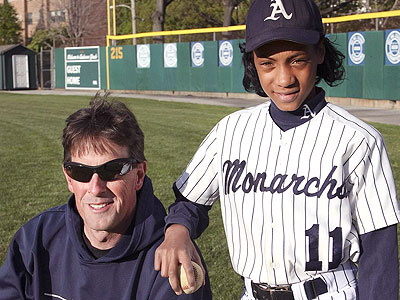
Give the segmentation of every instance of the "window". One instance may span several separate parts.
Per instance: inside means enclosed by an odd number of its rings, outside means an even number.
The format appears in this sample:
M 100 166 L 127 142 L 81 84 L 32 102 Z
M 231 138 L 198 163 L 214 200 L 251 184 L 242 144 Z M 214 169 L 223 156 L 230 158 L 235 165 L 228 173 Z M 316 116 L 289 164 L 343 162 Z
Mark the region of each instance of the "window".
M 50 17 L 53 22 L 64 22 L 65 20 L 65 11 L 63 10 L 53 10 L 55 11 L 50 11 Z
M 28 24 L 32 24 L 33 22 L 33 18 L 32 20 L 33 14 L 31 13 L 27 13 L 26 18 L 26 23 Z

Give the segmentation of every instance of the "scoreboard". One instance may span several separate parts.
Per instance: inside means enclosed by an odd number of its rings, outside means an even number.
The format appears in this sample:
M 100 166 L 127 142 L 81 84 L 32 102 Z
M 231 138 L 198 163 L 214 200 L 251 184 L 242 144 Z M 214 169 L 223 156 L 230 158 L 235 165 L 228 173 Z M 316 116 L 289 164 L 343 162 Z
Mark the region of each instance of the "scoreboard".
M 70 47 L 64 49 L 65 73 L 65 89 L 100 89 L 100 55 L 99 46 L 93 47 Z

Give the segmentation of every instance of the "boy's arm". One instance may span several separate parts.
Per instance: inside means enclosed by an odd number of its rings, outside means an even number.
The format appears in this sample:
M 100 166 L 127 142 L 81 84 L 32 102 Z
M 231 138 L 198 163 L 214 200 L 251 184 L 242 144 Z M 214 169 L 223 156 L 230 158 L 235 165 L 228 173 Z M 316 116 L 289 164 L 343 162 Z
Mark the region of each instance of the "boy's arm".
M 195 203 L 189 200 L 182 195 L 174 182 L 173 189 L 176 199 L 176 201 L 169 208 L 169 213 L 165 220 L 166 222 L 165 228 L 167 228 L 173 224 L 180 224 L 185 226 L 189 231 L 191 239 L 197 239 L 208 226 L 209 222 L 208 212 L 212 206 Z
M 399 274 L 398 251 L 397 224 L 368 233 L 360 235 L 361 241 L 361 253 L 359 261 L 359 273 L 358 278 L 359 294 L 359 298 L 363 300 L 390 299 L 398 299 L 399 291 Z

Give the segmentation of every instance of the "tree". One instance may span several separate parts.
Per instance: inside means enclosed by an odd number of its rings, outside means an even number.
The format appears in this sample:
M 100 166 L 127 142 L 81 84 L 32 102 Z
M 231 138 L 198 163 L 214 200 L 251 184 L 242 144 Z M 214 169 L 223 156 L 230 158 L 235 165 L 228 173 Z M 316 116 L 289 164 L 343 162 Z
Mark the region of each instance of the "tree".
M 187 29 L 210 27 L 218 27 L 245 24 L 248 10 L 252 0 L 181 0 L 177 1 L 169 0 L 136 0 L 136 8 L 137 32 L 142 32 Z M 366 12 L 400 9 L 400 0 L 315 0 L 320 8 L 321 14 L 324 18 L 356 14 Z M 325 24 L 328 33 L 376 29 L 376 19 L 337 23 Z M 117 30 L 118 34 L 122 34 L 131 33 L 131 15 L 128 9 L 119 9 L 117 12 Z M 387 18 L 379 20 L 379 29 L 396 28 L 400 26 L 400 22 L 399 18 Z M 242 38 L 245 31 L 236 31 L 238 32 L 217 33 L 216 38 L 221 39 Z M 199 35 L 185 35 L 180 38 L 181 41 L 190 41 L 202 39 L 210 39 L 211 34 L 203 34 Z M 177 37 L 168 37 L 156 37 L 153 42 L 176 41 Z M 124 4 L 129 5 L 131 0 L 117 0 L 118 4 Z
M 104 38 L 106 31 L 106 22 L 104 22 L 104 16 L 106 13 L 106 7 L 103 0 L 59 0 L 53 2 L 53 9 L 59 13 L 56 18 L 51 18 L 45 28 L 52 29 L 48 31 L 52 39 L 61 41 L 64 46 L 82 46 L 87 40 L 91 40 L 99 37 Z M 104 31 L 100 32 L 99 33 L 100 29 Z
M 316 1 L 320 10 L 322 17 L 330 17 L 343 15 L 347 15 L 353 13 L 354 13 L 358 10 L 360 5 L 359 0 L 318 0 L 320 1 Z
M 386 11 L 398 9 L 400 8 L 400 0 L 339 0 L 341 1 L 333 0 L 317 0 L 318 6 L 319 6 L 323 17 L 333 17 L 338 16 L 372 12 Z M 378 30 L 392 28 L 396 28 L 400 26 L 400 22 L 398 18 L 386 18 L 382 19 L 370 19 L 353 21 L 334 24 L 327 24 L 327 32 L 342 32 L 357 31 Z
M 225 27 L 233 25 L 235 23 L 232 15 L 234 10 L 237 9 L 240 3 L 245 2 L 242 0 L 222 0 L 224 8 L 223 26 Z M 232 38 L 232 32 L 225 32 L 224 31 L 223 36 L 224 39 L 228 39 Z
M 35 33 L 28 47 L 29 48 L 39 53 L 41 49 L 46 50 L 53 48 L 62 46 L 65 42 L 66 38 L 66 32 L 64 26 L 59 28 L 39 29 Z
M 172 3 L 175 0 L 156 0 L 156 6 L 154 11 L 152 15 L 153 23 L 153 32 L 164 31 L 165 14 L 166 9 L 168 5 Z M 163 36 L 156 36 L 152 39 L 154 43 L 162 43 L 165 41 L 164 40 Z
M 354 14 L 354 13 L 358 12 L 360 4 L 360 0 L 315 0 L 320 10 L 322 18 L 327 18 L 341 16 Z M 326 31 L 330 33 L 338 32 L 339 28 L 343 27 L 343 24 L 346 26 L 347 25 L 343 23 L 336 24 L 332 23 L 329 23 L 325 25 L 326 27 Z M 345 31 L 347 29 L 342 29 Z
M 66 17 L 67 17 L 65 29 L 66 31 L 68 40 L 71 45 L 75 47 L 81 45 L 83 36 L 86 31 L 91 19 L 90 12 L 96 11 L 92 7 L 93 1 L 75 0 L 66 0 L 65 3 Z
M 393 10 L 400 9 L 400 1 L 398 0 L 387 0 L 383 1 L 371 0 L 366 0 L 365 2 L 366 11 L 368 12 L 389 11 Z M 392 28 L 400 26 L 400 22 L 394 18 L 386 18 L 382 19 L 371 19 L 369 23 L 375 25 L 375 29 L 377 30 L 381 29 Z
M 21 40 L 21 32 L 22 30 L 17 15 L 16 11 L 13 6 L 8 3 L 8 1 L 4 1 L 4 2 L 0 7 L 0 45 L 15 44 L 19 43 Z
M 165 29 L 170 30 L 214 27 L 218 27 L 245 24 L 247 12 L 251 2 L 251 0 L 234 0 L 229 3 L 224 0 L 204 0 L 200 1 L 194 0 L 174 1 L 168 8 L 166 12 Z M 222 38 L 219 33 L 217 39 L 241 38 L 244 32 L 230 32 L 226 34 L 222 34 Z M 211 37 L 211 35 L 202 34 L 201 37 L 197 35 L 184 36 L 184 40 L 193 40 L 207 38 Z
M 53 45 L 52 35 L 48 29 L 40 29 L 35 32 L 29 45 L 28 44 L 28 48 L 37 52 L 40 52 L 41 49 L 51 49 Z
M 245 23 L 247 11 L 252 0 L 232 0 L 229 3 L 224 0 L 204 0 L 200 1 L 194 0 L 181 0 L 177 1 L 165 0 L 136 0 L 136 10 L 137 32 L 143 32 L 186 29 L 210 27 L 217 27 L 241 24 Z M 117 34 L 128 34 L 132 32 L 131 27 L 131 15 L 128 8 L 118 8 L 116 12 L 117 30 Z M 132 0 L 117 0 L 117 6 L 129 6 Z M 155 42 L 162 41 L 176 41 L 176 36 L 174 37 L 158 37 Z M 198 35 L 192 35 L 188 36 L 182 36 L 182 40 L 188 41 L 198 39 Z M 243 34 L 243 32 L 235 32 L 235 34 Z M 221 38 L 230 38 L 224 36 Z M 123 43 L 129 43 L 127 40 Z M 226 16 L 224 22 L 224 15 Z
M 224 11 L 223 26 L 229 26 L 243 24 L 245 23 L 245 18 L 251 2 L 250 0 L 222 0 Z M 241 18 L 239 18 L 239 9 L 242 11 Z M 235 12 L 236 10 L 236 21 L 233 15 L 234 10 Z M 244 14 L 242 13 L 245 12 Z
M 132 32 L 132 19 L 131 12 L 129 4 L 130 0 L 128 1 L 121 1 L 121 4 L 117 4 L 116 17 L 117 35 L 131 34 Z M 120 5 L 124 5 L 123 7 Z
M 173 0 L 157 0 L 155 9 L 152 16 L 153 24 L 153 31 L 161 31 L 167 28 L 173 30 L 195 28 L 229 26 L 239 24 L 243 24 L 245 21 L 245 16 L 250 5 L 251 0 L 221 0 L 217 1 L 213 0 L 205 0 L 199 1 L 195 0 L 177 1 L 173 2 Z M 231 31 L 223 34 L 223 38 L 227 39 L 232 37 Z M 153 41 L 158 42 L 163 41 L 163 37 L 156 37 Z M 236 21 L 233 17 L 233 12 L 236 11 Z M 241 11 L 240 16 L 239 20 L 239 10 Z
M 154 11 L 155 7 L 155 0 L 135 0 L 136 11 L 135 15 L 136 23 L 136 32 L 152 32 L 152 15 Z M 116 3 L 116 23 L 117 35 L 130 34 L 132 33 L 132 21 L 131 6 L 132 0 L 117 0 Z M 118 44 L 131 44 L 133 41 L 123 40 L 121 41 L 117 41 Z

